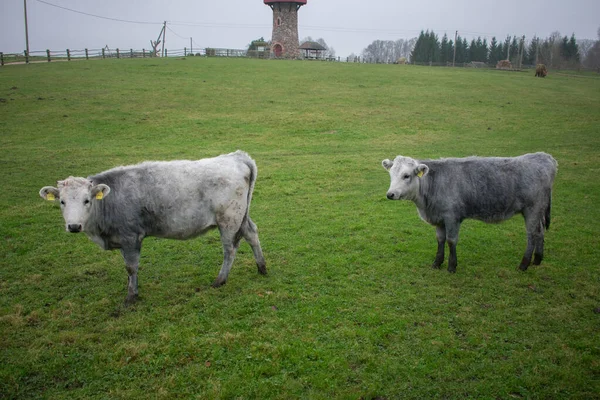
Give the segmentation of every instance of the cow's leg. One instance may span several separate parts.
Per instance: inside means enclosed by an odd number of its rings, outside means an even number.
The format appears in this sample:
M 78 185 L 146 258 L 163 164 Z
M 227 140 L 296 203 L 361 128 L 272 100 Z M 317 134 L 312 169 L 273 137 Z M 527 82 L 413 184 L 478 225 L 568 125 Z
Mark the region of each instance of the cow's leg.
M 543 238 L 542 213 L 539 211 L 534 209 L 532 210 L 525 210 L 523 214 L 525 219 L 527 235 L 527 244 L 525 252 L 519 267 L 523 271 L 527 270 L 528 266 L 530 265 L 532 256 L 540 242 L 542 242 L 540 249 L 543 254 Z M 541 256 L 539 260 L 541 263 Z
M 444 260 L 445 256 L 446 231 L 443 225 L 441 226 L 436 226 L 436 232 L 437 244 L 438 244 L 436 256 L 431 268 L 439 269 Z
M 446 240 L 448 244 L 449 250 L 448 268 L 448 272 L 455 273 L 457 265 L 457 256 L 456 247 L 457 247 L 460 224 L 459 222 L 452 221 L 445 223 L 446 235 Z
M 231 231 L 220 228 L 221 239 L 223 248 L 223 263 L 220 271 L 216 279 L 212 285 L 215 288 L 219 287 L 225 284 L 232 266 L 241 238 L 241 232 L 234 233 Z
M 246 220 L 242 223 L 241 232 L 246 241 L 250 244 L 257 264 L 258 271 L 260 274 L 267 275 L 266 262 L 263 255 L 259 240 L 257 228 L 253 221 L 248 216 Z
M 540 265 L 543 259 L 544 247 L 544 226 L 542 221 L 540 221 L 537 228 L 535 244 L 533 265 Z
M 220 271 L 212 286 L 216 288 L 225 284 L 235 257 L 242 235 L 241 229 L 244 217 L 245 216 L 237 211 L 243 207 L 237 207 L 238 203 L 234 202 L 229 209 L 222 214 L 217 215 L 217 223 L 220 233 L 223 249 L 223 263 Z
M 125 305 L 131 305 L 138 299 L 138 281 L 137 274 L 139 266 L 139 262 L 141 249 L 141 242 L 134 244 L 121 247 L 121 253 L 124 259 L 126 265 L 126 269 L 128 273 L 128 283 L 127 287 L 128 291 L 125 301 Z

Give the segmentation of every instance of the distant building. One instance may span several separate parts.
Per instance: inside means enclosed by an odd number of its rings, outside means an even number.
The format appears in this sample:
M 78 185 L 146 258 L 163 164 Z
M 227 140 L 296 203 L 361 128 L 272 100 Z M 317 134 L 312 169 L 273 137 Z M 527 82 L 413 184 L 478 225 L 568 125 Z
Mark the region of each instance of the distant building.
M 300 57 L 298 29 L 298 11 L 302 5 L 306 5 L 307 0 L 263 0 L 266 5 L 270 6 L 273 11 L 273 30 L 271 44 L 271 49 L 272 55 L 278 58 L 296 58 Z
M 300 49 L 304 58 L 309 59 L 323 59 L 325 54 L 326 48 L 320 44 L 316 42 L 307 41 L 300 46 Z

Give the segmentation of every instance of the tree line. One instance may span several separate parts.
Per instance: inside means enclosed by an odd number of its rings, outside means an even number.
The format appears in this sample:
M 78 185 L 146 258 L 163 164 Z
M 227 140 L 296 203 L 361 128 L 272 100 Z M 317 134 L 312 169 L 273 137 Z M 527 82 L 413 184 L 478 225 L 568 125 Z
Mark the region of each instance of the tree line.
M 406 40 L 388 41 L 376 40 L 363 50 L 362 57 L 366 60 L 372 62 L 400 62 L 405 59 L 413 63 L 422 64 L 450 65 L 454 62 L 459 65 L 474 62 L 479 62 L 494 66 L 501 60 L 509 60 L 513 66 L 544 64 L 551 68 L 575 68 L 583 65 L 589 68 L 599 68 L 600 46 L 600 27 L 597 41 L 587 40 L 578 41 L 573 33 L 570 37 L 562 35 L 556 31 L 546 38 L 534 37 L 528 40 L 524 37 L 508 36 L 501 41 L 494 37 L 488 42 L 487 38 L 475 37 L 469 41 L 457 34 L 456 41 L 444 34 L 441 39 L 434 31 L 422 31 L 417 38 Z
M 562 67 L 575 66 L 581 63 L 577 41 L 574 33 L 570 38 L 566 36 L 562 37 L 557 31 L 549 37 L 544 39 L 535 36 L 527 42 L 524 37 L 508 36 L 502 41 L 498 41 L 496 37 L 492 37 L 489 43 L 486 38 L 479 37 L 470 41 L 458 35 L 455 42 L 444 33 L 441 41 L 433 31 L 422 31 L 418 38 L 411 54 L 411 62 L 418 63 L 428 63 L 445 64 L 454 62 L 460 64 L 475 62 L 480 62 L 492 65 L 496 65 L 500 60 L 509 60 L 514 65 L 526 65 L 545 64 L 552 67 Z

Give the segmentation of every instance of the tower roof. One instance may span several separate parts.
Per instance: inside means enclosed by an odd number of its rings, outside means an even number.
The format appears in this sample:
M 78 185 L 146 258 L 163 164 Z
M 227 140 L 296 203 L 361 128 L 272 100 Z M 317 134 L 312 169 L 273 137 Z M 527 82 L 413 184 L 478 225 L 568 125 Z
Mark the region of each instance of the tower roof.
M 267 5 L 278 3 L 295 3 L 299 5 L 303 5 L 307 4 L 307 0 L 264 0 L 264 4 L 269 4 Z

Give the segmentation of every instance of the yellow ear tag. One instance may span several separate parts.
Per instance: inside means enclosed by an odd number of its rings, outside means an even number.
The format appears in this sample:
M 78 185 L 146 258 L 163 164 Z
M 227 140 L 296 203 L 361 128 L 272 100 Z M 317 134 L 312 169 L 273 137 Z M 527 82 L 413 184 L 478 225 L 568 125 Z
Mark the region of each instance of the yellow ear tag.
M 98 200 L 102 200 L 103 198 L 103 193 L 104 192 L 100 191 L 96 194 L 96 199 Z
M 416 175 L 420 178 L 424 175 L 424 174 L 423 170 L 422 170 Z
M 46 200 L 50 201 L 54 201 L 55 200 L 55 196 L 51 193 L 47 193 L 46 198 Z

